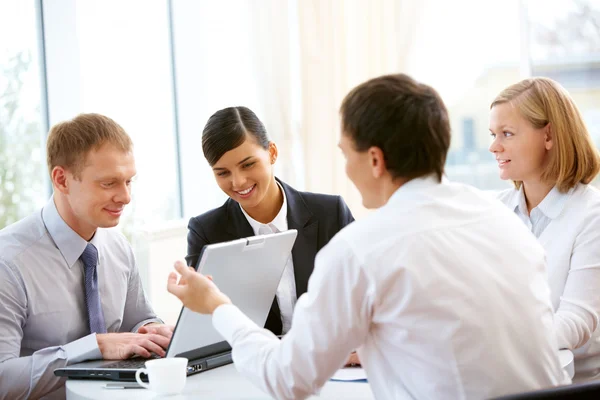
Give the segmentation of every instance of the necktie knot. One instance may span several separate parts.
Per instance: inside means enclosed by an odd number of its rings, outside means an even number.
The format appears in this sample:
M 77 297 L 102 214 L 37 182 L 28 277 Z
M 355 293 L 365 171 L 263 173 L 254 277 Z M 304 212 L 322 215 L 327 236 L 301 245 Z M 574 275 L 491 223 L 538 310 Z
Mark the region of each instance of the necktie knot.
M 88 243 L 81 256 L 81 259 L 86 269 L 94 268 L 97 266 L 98 256 L 98 252 L 96 248 L 93 244 L 89 243 Z

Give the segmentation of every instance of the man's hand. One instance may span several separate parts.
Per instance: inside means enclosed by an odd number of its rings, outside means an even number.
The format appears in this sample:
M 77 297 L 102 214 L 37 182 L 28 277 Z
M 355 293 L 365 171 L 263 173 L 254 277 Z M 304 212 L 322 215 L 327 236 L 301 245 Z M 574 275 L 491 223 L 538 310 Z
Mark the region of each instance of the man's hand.
M 346 366 L 360 366 L 360 361 L 356 352 L 352 352 L 346 364 Z
M 151 323 L 143 326 L 139 328 L 137 332 L 141 334 L 155 334 L 160 335 L 170 340 L 172 336 L 174 329 L 174 325 L 168 325 L 157 323 Z
M 170 273 L 168 280 L 167 290 L 181 300 L 184 306 L 196 312 L 203 314 L 212 314 L 217 307 L 223 304 L 231 304 L 231 300 L 219 290 L 209 277 L 199 274 L 191 267 L 186 267 L 182 261 L 175 262 L 175 269 L 181 276 L 178 283 L 178 276 L 175 272 Z
M 170 339 L 159 334 L 149 333 L 145 334 L 133 333 L 127 333 L 117 333 L 97 334 L 96 336 L 99 348 L 102 354 L 103 359 L 114 360 L 126 359 L 134 355 L 138 355 L 142 357 L 149 358 L 152 352 L 162 357 L 165 357 L 165 349 L 168 347 Z

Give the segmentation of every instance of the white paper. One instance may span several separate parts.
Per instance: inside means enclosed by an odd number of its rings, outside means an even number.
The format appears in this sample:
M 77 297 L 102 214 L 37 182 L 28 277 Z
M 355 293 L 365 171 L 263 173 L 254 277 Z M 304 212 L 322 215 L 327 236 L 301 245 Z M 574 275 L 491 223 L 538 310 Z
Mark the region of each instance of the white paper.
M 365 371 L 359 367 L 349 367 L 343 368 L 338 370 L 331 379 L 337 381 L 355 381 L 366 380 L 367 378 Z

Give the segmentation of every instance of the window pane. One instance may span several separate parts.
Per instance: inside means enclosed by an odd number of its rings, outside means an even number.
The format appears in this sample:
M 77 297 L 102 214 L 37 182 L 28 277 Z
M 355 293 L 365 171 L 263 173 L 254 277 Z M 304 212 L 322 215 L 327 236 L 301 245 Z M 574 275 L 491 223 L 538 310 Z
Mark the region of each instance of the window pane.
M 201 140 L 202 131 L 208 118 L 219 109 L 234 106 L 246 106 L 253 110 L 269 130 L 269 122 L 265 115 L 264 103 L 260 101 L 261 81 L 257 67 L 260 63 L 261 53 L 257 51 L 256 27 L 252 11 L 255 2 L 247 0 L 229 0 L 208 2 L 191 0 L 173 0 L 173 12 L 175 55 L 181 146 L 185 215 L 194 216 L 221 205 L 227 197 L 216 184 L 213 173 L 203 155 Z M 277 139 L 270 132 L 272 140 Z
M 171 72 L 167 0 L 129 0 L 124 2 L 119 0 L 106 0 L 99 2 L 77 2 L 77 28 L 80 58 L 82 111 L 102 113 L 112 118 L 125 128 L 133 140 L 138 174 L 133 185 L 133 199 L 120 225 L 126 234 L 138 231 L 141 225 L 160 223 L 180 216 L 179 204 L 173 98 Z
M 46 183 L 47 172 L 45 164 L 43 145 L 44 132 L 41 108 L 41 77 L 38 49 L 38 37 L 36 11 L 33 1 L 0 2 L 0 38 L 4 38 L 0 47 L 0 229 L 22 218 L 43 205 L 48 195 Z
M 435 7 L 429 7 L 417 33 L 418 40 L 413 46 L 415 53 L 414 70 L 410 71 L 413 76 L 437 89 L 448 107 L 451 119 L 452 133 L 452 142 L 446 165 L 446 172 L 449 179 L 471 184 L 482 189 L 502 189 L 510 184 L 499 179 L 497 164 L 493 156 L 488 150 L 490 139 L 488 128 L 489 106 L 494 97 L 505 87 L 521 79 L 520 60 L 520 23 L 518 2 L 514 0 L 491 0 L 483 2 L 476 0 L 458 0 L 450 2 L 439 0 L 431 0 Z
M 530 29 L 529 44 L 531 52 L 532 75 L 549 77 L 561 83 L 570 93 L 577 105 L 597 146 L 600 146 L 600 3 L 596 0 L 531 0 L 527 3 Z M 600 181 L 597 177 L 594 184 L 600 187 Z

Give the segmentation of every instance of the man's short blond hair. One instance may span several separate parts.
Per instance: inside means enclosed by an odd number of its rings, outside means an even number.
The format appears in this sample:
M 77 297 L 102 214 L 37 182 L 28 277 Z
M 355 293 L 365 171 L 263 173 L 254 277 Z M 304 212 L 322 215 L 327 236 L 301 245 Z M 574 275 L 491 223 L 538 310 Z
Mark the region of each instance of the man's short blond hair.
M 80 114 L 73 119 L 56 124 L 51 129 L 47 139 L 47 162 L 50 174 L 56 166 L 61 166 L 73 173 L 75 177 L 79 178 L 85 164 L 86 157 L 91 150 L 95 150 L 108 143 L 125 152 L 132 152 L 133 144 L 131 139 L 124 129 L 112 119 L 102 115 L 93 113 Z
M 548 78 L 537 77 L 527 79 L 510 86 L 502 91 L 491 104 L 490 109 L 499 104 L 510 103 L 535 129 L 540 129 L 549 124 L 553 142 L 548 165 L 543 172 L 542 181 L 554 184 L 561 192 L 565 192 L 572 188 L 579 183 L 589 184 L 598 174 L 600 170 L 600 155 L 589 133 L 581 115 L 576 105 L 567 91 L 558 83 Z M 515 181 L 514 184 L 517 189 L 521 187 L 522 181 Z

